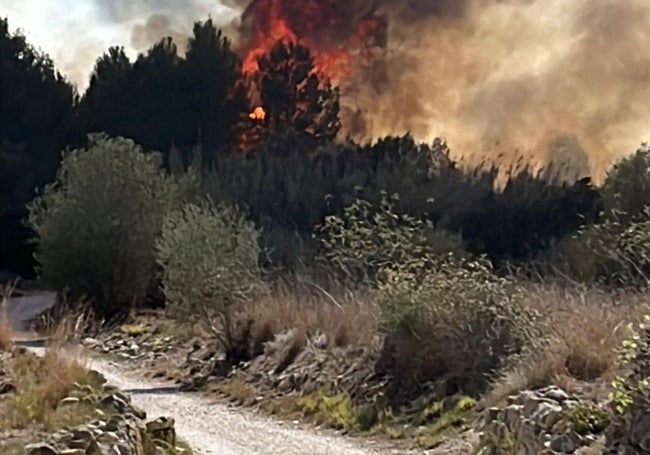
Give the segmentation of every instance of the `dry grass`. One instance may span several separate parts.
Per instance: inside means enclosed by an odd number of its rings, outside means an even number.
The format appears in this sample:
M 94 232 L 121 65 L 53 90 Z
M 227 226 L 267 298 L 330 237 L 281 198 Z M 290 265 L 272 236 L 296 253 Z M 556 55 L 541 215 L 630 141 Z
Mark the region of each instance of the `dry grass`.
M 11 294 L 11 288 L 7 287 L 8 288 L 3 288 L 0 297 L 0 351 L 10 351 L 13 346 L 13 337 L 12 328 L 8 318 L 6 304 L 6 299 L 8 299 Z
M 59 303 L 36 320 L 34 324 L 36 330 L 40 335 L 49 339 L 52 345 L 59 347 L 67 343 L 78 343 L 84 332 L 93 327 L 95 320 L 91 305 L 87 302 L 81 301 L 71 304 L 64 301 Z
M 13 348 L 12 334 L 12 330 L 8 320 L 4 311 L 0 310 L 0 351 L 9 351 Z
M 616 351 L 626 334 L 627 324 L 642 317 L 650 306 L 650 296 L 634 292 L 610 293 L 593 288 L 589 289 L 577 286 L 566 287 L 552 284 L 531 286 L 528 290 L 528 304 L 544 315 L 549 330 L 548 339 L 544 340 L 529 353 L 522 356 L 514 366 L 501 374 L 495 382 L 493 388 L 484 401 L 489 404 L 499 403 L 506 397 L 521 390 L 556 384 L 570 391 L 591 394 L 598 398 L 606 391 L 606 385 L 617 372 Z
M 16 393 L 10 396 L 5 404 L 6 408 L 0 419 L 0 430 L 25 428 L 30 425 L 41 424 L 47 431 L 82 422 L 92 410 L 89 406 L 80 404 L 69 407 L 58 407 L 59 402 L 73 390 L 76 384 L 85 384 L 95 387 L 99 386 L 79 359 L 57 349 L 49 349 L 42 359 L 28 353 L 19 353 L 13 356 L 10 367 L 16 382 Z
M 255 398 L 255 391 L 251 385 L 238 378 L 232 378 L 227 380 L 221 381 L 215 384 L 212 389 L 213 390 L 224 395 L 234 403 L 241 405 L 252 405 Z
M 254 339 L 267 340 L 273 335 L 292 329 L 311 337 L 318 332 L 326 335 L 329 343 L 336 346 L 355 345 L 368 345 L 376 339 L 377 333 L 378 308 L 368 293 L 350 291 L 338 283 L 332 282 L 323 287 L 302 276 L 274 283 L 261 299 L 247 307 L 243 316 L 255 321 L 252 335 Z

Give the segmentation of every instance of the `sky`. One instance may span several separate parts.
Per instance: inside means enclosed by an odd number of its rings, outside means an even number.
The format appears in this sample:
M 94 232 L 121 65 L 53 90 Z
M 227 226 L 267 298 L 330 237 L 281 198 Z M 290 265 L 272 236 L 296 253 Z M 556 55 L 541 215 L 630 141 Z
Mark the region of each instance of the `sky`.
M 8 17 L 10 32 L 20 29 L 30 43 L 50 56 L 59 70 L 82 92 L 86 87 L 96 59 L 108 48 L 115 45 L 124 46 L 129 56 L 134 57 L 151 44 L 136 46 L 132 37 L 134 27 L 143 27 L 152 13 L 162 14 L 169 18 L 169 28 L 179 33 L 185 34 L 189 32 L 194 21 L 207 19 L 209 15 L 217 21 L 227 21 L 236 14 L 216 0 L 0 0 L 0 17 Z M 160 30 L 155 39 L 150 34 L 146 37 L 156 41 L 165 35 L 165 30 Z

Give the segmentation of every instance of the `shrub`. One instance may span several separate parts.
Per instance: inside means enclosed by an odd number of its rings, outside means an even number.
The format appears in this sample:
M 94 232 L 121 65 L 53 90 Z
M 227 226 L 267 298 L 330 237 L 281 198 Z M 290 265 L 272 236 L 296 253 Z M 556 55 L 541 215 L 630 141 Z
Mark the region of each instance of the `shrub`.
M 358 199 L 344 209 L 342 215 L 326 217 L 323 225 L 317 227 L 316 232 L 322 245 L 322 255 L 332 265 L 350 277 L 357 278 L 364 276 L 374 279 L 379 273 L 395 264 L 403 265 L 426 258 L 430 255 L 444 255 L 450 252 L 459 252 L 463 249 L 460 239 L 443 231 L 434 229 L 432 223 L 409 215 L 396 213 L 395 204 L 398 200 L 397 195 L 390 198 L 384 196 L 377 207 L 366 201 Z
M 259 260 L 261 251 L 258 242 L 260 233 L 241 211 L 233 207 L 215 206 L 208 200 L 198 203 L 188 203 L 182 209 L 172 212 L 165 218 L 161 236 L 156 243 L 156 260 L 163 270 L 162 282 L 170 315 L 181 319 L 200 322 L 213 332 L 227 352 L 233 347 L 233 312 L 237 305 L 248 300 L 260 279 Z
M 130 140 L 99 135 L 91 136 L 88 149 L 66 152 L 55 182 L 51 184 L 29 205 L 28 226 L 35 232 L 36 258 L 43 283 L 60 291 L 67 289 L 73 299 L 85 296 L 93 298 L 99 313 L 109 316 L 127 310 L 142 298 L 154 275 L 154 241 L 160 231 L 165 211 L 180 197 L 180 191 L 162 171 L 160 157 L 155 154 L 146 154 Z
M 490 374 L 534 337 L 529 332 L 534 323 L 534 315 L 523 308 L 519 291 L 510 279 L 496 277 L 488 261 L 465 258 L 450 250 L 459 249 L 459 242 L 431 242 L 441 235 L 430 223 L 396 213 L 391 200 L 384 198 L 377 209 L 363 201 L 358 201 L 345 209 L 341 217 L 328 217 L 320 232 L 326 260 L 346 272 L 371 273 L 381 314 L 380 323 L 386 338 L 384 348 L 384 367 L 405 386 L 432 380 L 444 380 L 450 387 L 450 394 L 462 388 L 466 393 L 478 393 L 487 385 Z
M 634 219 L 622 221 L 618 215 L 613 215 L 597 224 L 585 227 L 579 231 L 577 235 L 561 243 L 556 251 L 558 262 L 562 271 L 577 280 L 589 283 L 595 282 L 601 284 L 621 286 L 637 286 L 646 287 L 650 282 L 650 207 L 646 207 L 635 215 Z
M 622 344 L 618 352 L 619 365 L 623 371 L 612 383 L 611 402 L 612 423 L 607 433 L 608 446 L 631 447 L 639 443 L 643 438 L 641 433 L 643 418 L 650 404 L 650 317 L 646 316 L 641 323 L 627 326 L 631 335 Z
M 224 200 L 248 209 L 253 220 L 264 229 L 265 240 L 274 247 L 273 259 L 293 266 L 305 251 L 311 254 L 311 234 L 327 215 L 341 215 L 344 208 L 360 197 L 376 206 L 385 194 L 399 194 L 400 199 L 394 203 L 397 212 L 432 221 L 436 227 L 462 236 L 468 250 L 477 254 L 487 254 L 495 264 L 513 260 L 525 260 L 595 219 L 600 209 L 600 195 L 588 178 L 569 183 L 557 178 L 552 169 L 537 173 L 520 162 L 509 169 L 481 166 L 469 169 L 452 160 L 446 143 L 438 138 L 430 144 L 419 144 L 410 136 L 383 138 L 371 144 L 339 143 L 324 143 L 306 132 L 277 132 L 248 152 L 221 154 L 207 179 L 208 192 L 217 200 Z
M 408 383 L 433 380 L 443 380 L 449 394 L 461 390 L 465 393 L 478 394 L 485 389 L 492 374 L 537 337 L 533 330 L 537 322 L 536 314 L 523 306 L 522 294 L 511 279 L 496 277 L 488 261 L 460 259 L 451 256 L 402 265 L 396 264 L 385 270 L 380 281 L 378 298 L 382 313 L 383 328 L 387 334 L 386 357 L 392 365 L 392 372 Z
M 613 167 L 606 177 L 602 190 L 605 206 L 609 213 L 616 212 L 620 220 L 625 221 L 643 214 L 645 208 L 650 206 L 650 148 L 649 144 L 644 144 L 634 154 L 623 159 Z
M 604 209 L 600 220 L 595 224 L 584 226 L 574 235 L 561 241 L 553 253 L 558 268 L 572 278 L 587 283 L 596 282 L 611 285 L 635 285 L 647 286 L 650 272 L 650 251 L 647 247 L 650 236 L 650 160 L 650 147 L 644 143 L 635 153 L 623 159 L 612 168 L 608 174 L 601 190 Z

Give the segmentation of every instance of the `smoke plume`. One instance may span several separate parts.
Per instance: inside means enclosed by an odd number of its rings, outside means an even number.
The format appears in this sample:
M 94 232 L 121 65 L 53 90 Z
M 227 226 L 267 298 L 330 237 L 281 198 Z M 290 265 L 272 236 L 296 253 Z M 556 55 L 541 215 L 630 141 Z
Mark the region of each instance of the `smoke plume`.
M 634 150 L 650 136 L 650 8 L 649 0 L 220 0 L 121 0 L 107 1 L 90 0 L 89 21 L 70 24 L 84 43 L 71 51 L 66 41 L 58 47 L 67 48 L 63 70 L 77 78 L 90 69 L 100 47 L 123 44 L 133 52 L 141 52 L 165 36 L 173 36 L 181 53 L 194 21 L 211 17 L 231 35 L 243 59 L 254 56 L 278 38 L 290 36 L 311 48 L 322 71 L 332 78 L 342 91 L 344 133 L 363 140 L 410 131 L 418 139 L 446 138 L 455 156 L 471 160 L 524 157 L 540 164 L 557 159 L 568 161 L 583 174 L 588 168 L 598 180 L 613 160 Z M 106 34 L 90 37 L 84 30 L 107 30 L 110 25 L 123 42 L 107 42 Z M 335 73 L 336 65 L 345 67 L 346 71 Z
M 650 133 L 650 5 L 646 0 L 597 0 L 583 1 L 547 0 L 470 0 L 463 2 L 422 0 L 411 2 L 383 2 L 390 24 L 388 47 L 383 59 L 364 71 L 349 85 L 360 108 L 367 112 L 365 129 L 353 133 L 371 137 L 410 130 L 419 138 L 446 137 L 453 151 L 466 157 L 503 156 L 507 161 L 517 154 L 542 163 L 555 159 L 586 160 L 595 178 L 599 179 L 614 159 L 634 150 Z
M 540 164 L 553 160 L 565 160 L 581 174 L 590 169 L 598 180 L 614 159 L 633 151 L 650 134 L 650 3 L 645 0 L 307 0 L 298 1 L 268 0 L 242 1 L 230 0 L 234 7 L 282 15 L 283 22 L 317 53 L 333 52 L 339 45 L 349 49 L 361 18 L 381 18 L 387 25 L 386 40 L 370 62 L 360 58 L 363 48 L 351 59 L 359 62 L 351 76 L 338 80 L 344 97 L 343 124 L 354 138 L 367 139 L 411 131 L 416 138 L 427 140 L 440 136 L 446 138 L 455 154 L 470 159 L 523 157 Z M 254 31 L 241 27 L 242 41 L 254 43 Z M 319 12 L 330 12 L 320 22 L 311 18 Z M 340 18 L 331 17 L 336 7 Z

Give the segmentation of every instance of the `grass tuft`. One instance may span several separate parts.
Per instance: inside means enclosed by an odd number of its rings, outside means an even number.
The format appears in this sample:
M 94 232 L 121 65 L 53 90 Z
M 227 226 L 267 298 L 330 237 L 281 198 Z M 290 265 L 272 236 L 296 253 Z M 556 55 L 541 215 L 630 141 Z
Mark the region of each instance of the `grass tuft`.
M 43 424 L 46 430 L 50 430 L 81 423 L 94 411 L 93 407 L 85 403 L 77 403 L 72 406 L 59 406 L 60 401 L 71 393 L 74 388 L 80 385 L 87 385 L 93 388 L 101 387 L 96 377 L 90 373 L 78 359 L 55 349 L 49 349 L 44 357 L 40 358 L 28 353 L 18 353 L 11 359 L 10 366 L 12 375 L 16 380 L 16 393 L 8 398 L 5 409 L 0 418 L 0 431 L 6 431 L 12 429 L 22 429 L 34 424 Z

